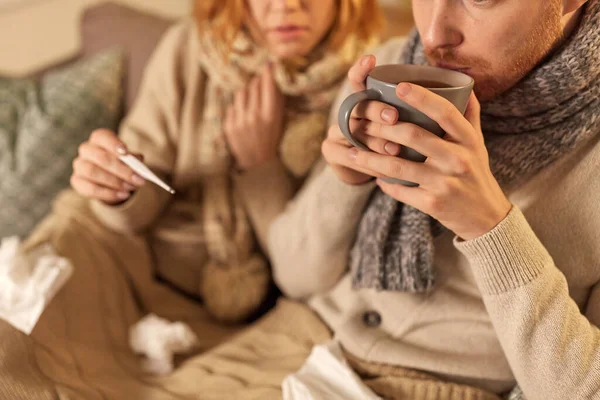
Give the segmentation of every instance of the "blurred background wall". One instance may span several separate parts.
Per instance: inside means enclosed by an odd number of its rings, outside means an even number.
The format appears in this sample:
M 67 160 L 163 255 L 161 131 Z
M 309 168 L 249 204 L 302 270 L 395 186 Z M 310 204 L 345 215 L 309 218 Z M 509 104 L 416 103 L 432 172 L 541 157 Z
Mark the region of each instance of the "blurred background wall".
M 23 76 L 73 55 L 79 50 L 79 18 L 83 10 L 88 6 L 102 2 L 104 0 L 0 0 L 0 74 Z M 192 0 L 111 0 L 114 2 L 123 4 L 170 18 L 177 18 L 189 14 L 192 6 Z M 388 18 L 388 35 L 405 32 L 410 19 L 408 0 L 379 0 L 386 11 Z
M 76 53 L 79 48 L 79 18 L 83 10 L 90 5 L 102 2 L 102 0 L 12 0 L 5 8 L 1 8 L 2 0 L 0 0 L 0 73 L 10 75 L 25 75 L 42 67 L 68 57 Z M 164 16 L 176 18 L 188 14 L 191 9 L 192 0 L 113 0 L 113 2 L 124 4 Z

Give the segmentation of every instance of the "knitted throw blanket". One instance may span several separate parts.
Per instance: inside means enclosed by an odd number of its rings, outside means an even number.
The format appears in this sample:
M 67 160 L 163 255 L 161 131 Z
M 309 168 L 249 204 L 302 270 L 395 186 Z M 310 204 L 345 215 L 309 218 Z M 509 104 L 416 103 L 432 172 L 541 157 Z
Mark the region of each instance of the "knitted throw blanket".
M 517 85 L 487 104 L 482 104 L 482 128 L 489 155 L 491 170 L 505 192 L 513 189 L 596 134 L 600 133 L 600 28 L 600 0 L 591 0 L 586 7 L 578 30 L 546 61 L 534 69 Z M 354 288 L 372 288 L 378 290 L 421 292 L 429 290 L 435 285 L 436 271 L 433 264 L 434 254 L 433 240 L 446 229 L 429 216 L 384 194 L 381 190 L 376 190 L 368 203 L 359 226 L 355 243 L 349 255 Z M 399 62 L 406 64 L 427 64 L 423 46 L 416 30 L 411 36 Z

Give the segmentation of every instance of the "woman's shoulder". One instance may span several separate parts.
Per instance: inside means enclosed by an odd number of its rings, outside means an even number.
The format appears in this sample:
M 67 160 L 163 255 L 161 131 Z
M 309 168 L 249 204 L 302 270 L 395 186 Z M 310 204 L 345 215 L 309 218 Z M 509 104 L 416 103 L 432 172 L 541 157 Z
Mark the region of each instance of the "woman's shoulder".
M 193 49 L 197 41 L 197 28 L 193 18 L 185 18 L 171 26 L 163 35 L 157 47 L 157 52 L 166 52 L 179 53 Z
M 154 76 L 171 77 L 174 75 L 179 76 L 185 76 L 188 70 L 195 66 L 198 55 L 198 47 L 197 30 L 195 22 L 191 18 L 187 18 L 176 23 L 164 33 L 154 51 L 146 67 L 146 74 Z

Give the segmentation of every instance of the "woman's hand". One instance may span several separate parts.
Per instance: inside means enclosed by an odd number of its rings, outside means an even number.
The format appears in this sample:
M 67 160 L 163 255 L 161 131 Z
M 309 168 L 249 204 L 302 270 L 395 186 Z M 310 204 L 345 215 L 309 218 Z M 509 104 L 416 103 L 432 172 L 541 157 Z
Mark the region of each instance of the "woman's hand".
M 224 127 L 227 141 L 239 169 L 246 170 L 263 164 L 277 157 L 283 129 L 284 97 L 276 86 L 270 66 L 267 66 L 260 75 L 252 79 L 248 85 L 235 94 L 234 101 L 227 111 Z
M 119 156 L 127 154 L 126 146 L 118 139 L 115 133 L 104 129 L 99 129 L 92 133 L 89 140 L 80 145 L 78 157 L 73 162 L 73 173 L 70 181 L 73 188 L 81 195 L 90 198 L 100 200 L 108 204 L 116 204 L 127 200 L 136 189 L 144 185 L 145 180 L 134 173 L 132 169 L 119 160 Z M 142 155 L 135 155 L 141 159 Z

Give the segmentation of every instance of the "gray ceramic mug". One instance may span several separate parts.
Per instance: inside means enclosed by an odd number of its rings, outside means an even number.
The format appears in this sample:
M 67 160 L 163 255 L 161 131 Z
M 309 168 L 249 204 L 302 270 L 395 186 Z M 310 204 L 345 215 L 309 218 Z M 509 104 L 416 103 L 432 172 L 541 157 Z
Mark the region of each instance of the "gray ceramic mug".
M 410 106 L 396 96 L 396 86 L 402 82 L 411 82 L 422 86 L 448 100 L 457 107 L 460 112 L 464 114 L 474 85 L 473 79 L 468 75 L 455 71 L 426 66 L 412 65 L 391 64 L 375 67 L 368 76 L 366 80 L 366 90 L 352 94 L 341 105 L 338 117 L 338 123 L 342 132 L 349 142 L 355 146 L 364 150 L 371 151 L 368 147 L 353 137 L 350 131 L 350 120 L 353 109 L 361 102 L 367 100 L 374 100 L 389 104 L 397 109 L 399 114 L 398 121 L 413 123 L 443 138 L 445 133 L 437 123 L 421 112 Z M 418 162 L 424 162 L 427 157 L 410 148 L 402 146 L 399 157 Z M 387 182 L 398 183 L 408 186 L 419 186 L 415 183 L 392 178 L 385 178 Z

